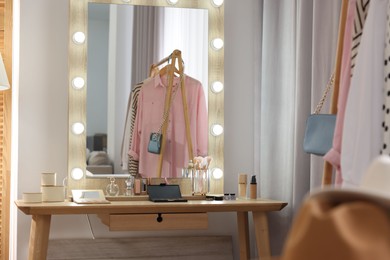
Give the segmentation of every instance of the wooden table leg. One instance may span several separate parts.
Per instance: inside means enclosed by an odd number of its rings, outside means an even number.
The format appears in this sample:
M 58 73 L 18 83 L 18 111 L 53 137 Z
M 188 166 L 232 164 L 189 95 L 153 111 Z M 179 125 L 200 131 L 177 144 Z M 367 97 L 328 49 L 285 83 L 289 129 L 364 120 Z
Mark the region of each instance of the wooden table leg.
M 261 260 L 267 260 L 271 259 L 271 254 L 269 238 L 268 223 L 267 216 L 265 212 L 252 212 L 254 224 L 258 253 Z
M 48 245 L 50 226 L 51 219 L 51 215 L 33 215 L 32 218 L 30 234 L 29 249 L 29 260 L 46 260 Z
M 240 252 L 240 259 L 243 260 L 250 259 L 250 254 L 249 233 L 248 212 L 237 212 L 238 237 Z

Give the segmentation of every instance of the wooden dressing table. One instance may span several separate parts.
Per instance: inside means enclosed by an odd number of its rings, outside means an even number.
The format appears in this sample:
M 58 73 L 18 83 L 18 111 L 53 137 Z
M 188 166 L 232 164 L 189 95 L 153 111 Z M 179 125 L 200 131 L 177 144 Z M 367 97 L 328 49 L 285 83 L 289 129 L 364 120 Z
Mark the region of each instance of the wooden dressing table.
M 32 215 L 29 246 L 29 260 L 45 260 L 47 254 L 51 217 L 53 215 L 82 214 L 97 214 L 106 225 L 111 217 L 136 216 L 149 214 L 155 222 L 158 216 L 178 215 L 205 214 L 215 212 L 237 212 L 238 236 L 240 252 L 240 259 L 250 259 L 249 238 L 249 230 L 248 213 L 252 212 L 257 244 L 260 259 L 269 259 L 271 254 L 270 250 L 267 217 L 266 212 L 279 211 L 284 208 L 287 204 L 286 202 L 262 199 L 252 200 L 244 200 L 238 199 L 236 200 L 216 201 L 192 200 L 182 203 L 155 203 L 148 201 L 113 201 L 109 204 L 77 204 L 73 202 L 30 203 L 26 203 L 19 200 L 15 202 L 18 208 L 27 215 Z M 121 229 L 117 225 L 116 229 Z

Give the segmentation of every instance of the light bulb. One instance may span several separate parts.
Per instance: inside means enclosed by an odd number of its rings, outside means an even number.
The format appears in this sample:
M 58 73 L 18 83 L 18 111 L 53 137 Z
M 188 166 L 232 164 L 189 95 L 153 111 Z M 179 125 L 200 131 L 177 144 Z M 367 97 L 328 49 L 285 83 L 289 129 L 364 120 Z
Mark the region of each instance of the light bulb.
M 80 168 L 73 168 L 71 171 L 71 175 L 72 179 L 77 180 L 79 180 L 83 178 L 84 174 L 83 170 Z
M 224 0 L 212 0 L 213 5 L 217 7 L 220 7 L 224 2 Z
M 217 180 L 222 178 L 223 177 L 223 173 L 222 169 L 218 168 L 213 168 L 211 172 L 212 172 L 212 177 Z
M 213 82 L 211 86 L 211 90 L 215 93 L 218 93 L 222 91 L 224 87 L 223 83 L 219 81 L 214 81 L 216 82 Z
M 82 124 L 83 123 L 77 122 L 73 124 L 72 127 L 72 131 L 74 134 L 79 135 L 83 133 L 85 129 L 84 125 Z
M 86 37 L 84 33 L 82 32 L 77 32 L 73 34 L 73 42 L 77 44 L 83 44 L 85 41 Z
M 222 134 L 223 132 L 223 127 L 221 125 L 217 124 L 213 124 L 211 127 L 211 134 L 214 136 L 218 136 Z
M 211 44 L 212 48 L 216 50 L 220 50 L 224 45 L 224 43 L 222 39 L 220 38 L 216 38 L 212 40 Z
M 74 89 L 82 89 L 84 87 L 85 83 L 84 79 L 81 77 L 75 77 L 72 81 L 72 85 Z

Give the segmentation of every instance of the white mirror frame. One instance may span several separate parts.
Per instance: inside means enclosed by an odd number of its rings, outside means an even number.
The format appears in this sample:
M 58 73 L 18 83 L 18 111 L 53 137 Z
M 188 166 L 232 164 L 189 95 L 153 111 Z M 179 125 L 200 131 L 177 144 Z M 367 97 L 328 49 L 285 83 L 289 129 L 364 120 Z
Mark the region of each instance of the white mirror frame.
M 88 37 L 87 33 L 88 3 L 126 4 L 151 6 L 172 7 L 166 0 L 134 0 L 127 2 L 120 0 L 70 0 L 69 27 L 69 52 L 68 56 L 69 64 L 68 84 L 69 94 L 68 106 L 69 111 L 68 144 L 68 196 L 72 189 L 104 189 L 109 181 L 105 178 L 101 179 L 89 178 L 86 177 L 86 131 L 77 135 L 72 132 L 72 126 L 76 122 L 86 125 L 87 61 L 87 47 Z M 224 84 L 224 48 L 217 50 L 209 43 L 208 56 L 208 81 L 208 105 L 209 127 L 215 124 L 224 125 L 224 91 L 216 93 L 210 89 L 213 82 L 218 81 Z M 211 41 L 216 38 L 224 39 L 224 5 L 218 7 L 214 5 L 212 0 L 182 0 L 173 6 L 179 8 L 196 8 L 208 10 L 208 39 Z M 213 159 L 210 168 L 218 168 L 224 171 L 224 134 L 217 136 L 209 134 L 209 154 Z M 210 193 L 217 194 L 223 193 L 223 177 L 219 179 L 211 179 L 210 189 Z M 75 43 L 72 36 L 77 32 L 83 32 L 86 36 L 84 43 Z M 79 179 L 72 178 L 72 170 L 79 167 L 84 172 L 83 176 Z M 72 83 L 76 77 L 81 77 L 85 83 L 83 87 L 79 88 L 75 88 Z

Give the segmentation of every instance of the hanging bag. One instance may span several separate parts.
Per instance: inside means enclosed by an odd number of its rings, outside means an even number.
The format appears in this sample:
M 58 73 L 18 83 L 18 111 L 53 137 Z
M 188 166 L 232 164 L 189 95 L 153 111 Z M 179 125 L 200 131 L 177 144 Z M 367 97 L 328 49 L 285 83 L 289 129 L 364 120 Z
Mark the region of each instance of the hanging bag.
M 328 93 L 334 83 L 334 75 L 333 73 L 329 81 L 321 99 L 316 108 L 315 112 L 308 117 L 306 122 L 306 126 L 304 138 L 303 148 L 306 153 L 322 156 L 326 154 L 332 147 L 336 118 L 336 114 L 320 114 L 320 112 L 324 103 Z

